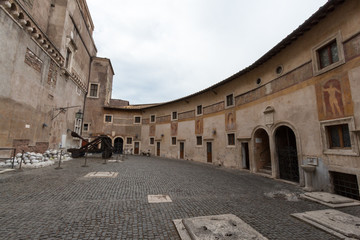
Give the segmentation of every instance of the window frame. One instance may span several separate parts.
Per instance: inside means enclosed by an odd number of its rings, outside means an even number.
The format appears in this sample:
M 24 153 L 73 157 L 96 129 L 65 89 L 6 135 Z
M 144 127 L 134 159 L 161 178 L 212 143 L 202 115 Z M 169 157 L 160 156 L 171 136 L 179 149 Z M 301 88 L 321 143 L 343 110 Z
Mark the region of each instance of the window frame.
M 150 123 L 156 123 L 156 116 L 157 115 L 154 114 L 150 115 Z M 152 122 L 152 118 L 154 118 L 154 119 Z
M 328 120 L 322 121 L 320 122 L 320 126 L 322 141 L 323 153 L 327 155 L 338 155 L 355 156 L 359 156 L 358 140 L 355 131 L 355 127 L 354 118 L 352 117 L 346 117 L 348 118 L 343 118 L 332 120 Z M 347 124 L 348 126 L 351 145 L 351 147 L 341 148 L 331 148 L 330 143 L 328 129 L 329 126 L 344 125 L 342 124 Z
M 132 145 L 133 143 L 133 138 L 131 137 L 126 137 L 126 145 Z M 128 143 L 129 141 L 130 139 L 130 143 Z
M 86 122 L 84 122 L 83 125 L 83 132 L 89 132 L 90 130 L 90 123 Z M 85 130 L 85 124 L 87 124 L 87 130 Z
M 230 132 L 226 134 L 226 139 L 227 147 L 235 147 L 236 145 L 236 136 L 235 132 Z M 232 135 L 233 135 L 233 144 L 230 144 L 230 141 L 229 136 Z
M 135 115 L 134 118 L 134 124 L 141 124 L 142 119 L 140 115 Z M 136 122 L 136 119 L 139 118 L 139 122 Z
M 80 135 L 81 135 L 82 119 L 80 118 L 75 118 L 74 123 L 74 132 Z
M 155 145 L 155 138 L 154 137 L 150 137 L 149 140 L 149 145 L 151 146 Z
M 100 84 L 98 83 L 94 83 L 93 82 L 89 83 L 89 85 L 88 98 L 99 98 L 99 90 L 100 86 L 99 88 Z M 97 85 L 97 89 L 96 96 L 92 96 L 91 93 L 91 85 Z
M 195 111 L 196 112 L 196 116 L 204 115 L 203 114 L 203 106 L 201 105 L 197 105 Z M 201 113 L 199 113 L 199 109 L 201 109 Z
M 226 95 L 225 100 L 225 108 L 229 108 L 234 106 L 235 104 L 235 98 L 233 93 Z M 231 104 L 228 104 L 228 97 L 230 97 L 231 95 Z
M 177 144 L 177 137 L 172 136 L 171 138 L 170 136 L 170 142 L 171 146 L 176 146 Z
M 203 141 L 204 143 L 203 138 L 203 136 L 199 135 L 197 136 L 196 137 L 196 147 L 202 147 L 203 145 Z M 198 144 L 198 138 L 201 138 L 201 144 Z
M 111 114 L 104 114 L 104 123 L 113 123 L 113 115 Z M 106 121 L 106 117 L 109 117 L 107 116 L 111 117 L 111 121 L 110 122 Z
M 335 34 L 330 36 L 312 48 L 312 61 L 314 76 L 316 76 L 326 72 L 335 68 L 345 63 L 345 58 L 342 40 L 341 33 L 340 31 Z M 333 42 L 334 41 L 335 41 L 337 46 L 338 56 L 339 60 L 325 67 L 321 68 L 319 56 L 319 51 L 325 47 Z
M 178 112 L 177 111 L 173 111 L 171 114 L 171 119 L 172 121 L 177 120 L 178 120 Z M 174 118 L 174 113 L 176 116 L 176 118 Z

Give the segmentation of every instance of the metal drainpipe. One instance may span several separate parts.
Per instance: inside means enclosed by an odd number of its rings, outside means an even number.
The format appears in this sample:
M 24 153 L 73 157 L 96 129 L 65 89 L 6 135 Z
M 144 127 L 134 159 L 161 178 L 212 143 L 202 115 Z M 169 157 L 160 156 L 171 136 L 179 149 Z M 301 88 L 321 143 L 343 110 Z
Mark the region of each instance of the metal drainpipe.
M 84 95 L 83 113 L 82 119 L 82 123 L 81 128 L 80 135 L 82 135 L 83 128 L 84 122 L 83 122 L 85 115 L 85 111 L 86 99 L 88 91 L 86 91 Z M 91 72 L 93 57 L 90 57 L 89 73 L 87 85 L 87 89 L 89 86 L 91 76 Z

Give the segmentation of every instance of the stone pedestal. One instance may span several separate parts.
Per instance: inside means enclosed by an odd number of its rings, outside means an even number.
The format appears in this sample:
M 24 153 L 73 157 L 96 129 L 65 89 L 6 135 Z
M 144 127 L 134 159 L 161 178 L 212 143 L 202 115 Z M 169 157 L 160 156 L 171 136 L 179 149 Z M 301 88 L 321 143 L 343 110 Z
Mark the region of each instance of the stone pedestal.
M 301 165 L 301 168 L 304 170 L 305 174 L 305 185 L 304 190 L 307 191 L 313 191 L 312 178 L 313 173 L 316 169 L 316 166 L 310 165 Z

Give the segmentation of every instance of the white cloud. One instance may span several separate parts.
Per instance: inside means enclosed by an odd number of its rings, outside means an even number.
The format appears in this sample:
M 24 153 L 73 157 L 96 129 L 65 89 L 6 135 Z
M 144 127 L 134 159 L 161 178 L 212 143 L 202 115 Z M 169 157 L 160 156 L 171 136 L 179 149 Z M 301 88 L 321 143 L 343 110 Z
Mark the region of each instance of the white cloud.
M 111 58 L 115 73 L 113 91 L 113 97 L 128 100 L 133 104 L 169 101 L 197 92 L 230 76 L 248 66 L 259 58 L 294 30 L 316 11 L 327 0 L 256 0 L 252 1 L 238 0 L 111 0 L 104 1 L 93 0 L 87 0 L 95 26 L 94 38 L 98 49 L 98 56 Z

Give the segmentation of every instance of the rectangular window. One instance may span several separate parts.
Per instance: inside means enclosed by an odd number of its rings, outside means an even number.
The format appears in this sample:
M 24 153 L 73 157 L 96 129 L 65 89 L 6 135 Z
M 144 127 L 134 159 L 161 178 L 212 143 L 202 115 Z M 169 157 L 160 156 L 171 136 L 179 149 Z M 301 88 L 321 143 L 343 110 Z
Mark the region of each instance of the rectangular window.
M 202 136 L 197 136 L 196 139 L 196 144 L 197 146 L 201 146 L 202 144 Z
M 105 115 L 105 122 L 110 123 L 112 122 L 112 115 Z
M 172 120 L 176 120 L 177 118 L 177 112 L 172 112 Z
M 139 124 L 140 122 L 141 124 L 141 117 L 137 116 L 135 116 L 134 121 L 134 122 Z
M 132 138 L 131 137 L 127 137 L 126 140 L 127 145 L 128 144 L 132 144 Z
M 176 137 L 172 137 L 171 139 L 171 143 L 172 145 L 176 145 Z
M 234 105 L 234 101 L 233 94 L 229 94 L 231 95 L 227 95 L 226 98 L 226 106 L 228 107 L 229 106 L 233 106 Z
M 339 61 L 338 51 L 337 47 L 337 43 L 335 39 L 334 41 L 331 42 L 318 50 L 318 56 L 320 67 L 320 69 L 324 68 L 330 65 Z
M 84 123 L 83 126 L 83 131 L 85 132 L 89 131 L 89 124 L 88 123 Z
M 233 133 L 229 134 L 227 134 L 228 140 L 228 145 L 235 145 L 235 134 Z
M 351 144 L 350 135 L 348 124 L 342 124 L 338 125 L 326 126 L 326 129 L 328 137 L 329 145 L 331 149 L 347 148 L 351 148 Z
M 154 145 L 154 138 L 150 138 L 150 145 Z
M 97 99 L 98 95 L 98 84 L 91 83 L 90 85 L 90 89 L 89 96 L 92 97 L 96 97 Z
M 82 120 L 81 118 L 75 118 L 74 131 L 75 132 L 80 135 L 81 134 L 81 130 Z
M 150 121 L 151 123 L 155 123 L 155 118 L 156 120 L 155 115 L 151 115 L 150 117 Z
M 324 73 L 333 69 L 345 63 L 344 46 L 343 48 L 341 32 L 340 31 L 335 34 L 325 39 L 314 47 L 312 49 L 312 61 L 314 76 Z
M 201 115 L 202 113 L 202 105 L 198 105 L 197 108 L 196 113 L 198 114 L 196 115 Z

